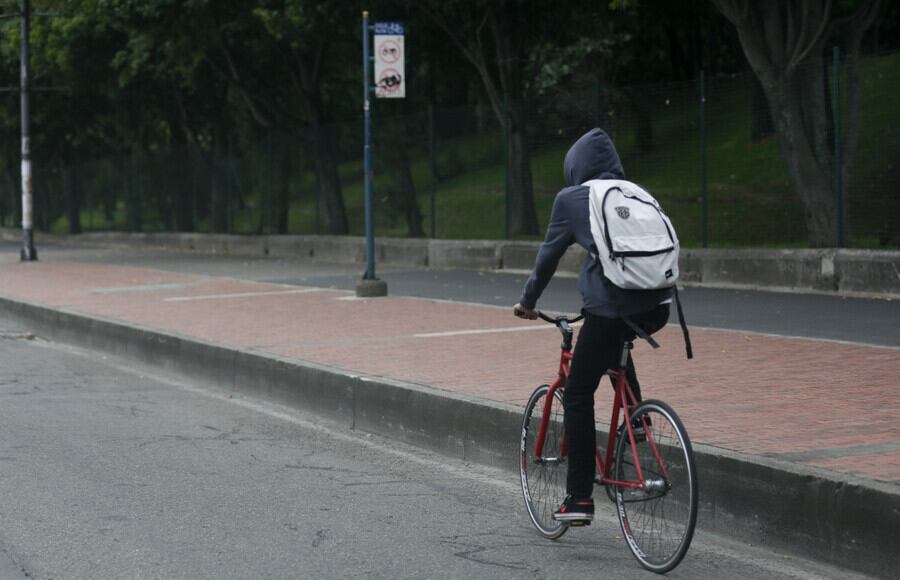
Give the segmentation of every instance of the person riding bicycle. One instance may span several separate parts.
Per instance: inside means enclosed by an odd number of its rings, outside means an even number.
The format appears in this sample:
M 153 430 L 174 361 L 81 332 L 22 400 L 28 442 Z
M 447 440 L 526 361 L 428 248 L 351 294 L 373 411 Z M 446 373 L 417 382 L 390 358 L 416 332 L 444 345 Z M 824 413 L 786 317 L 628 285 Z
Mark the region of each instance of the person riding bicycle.
M 626 316 L 649 336 L 667 324 L 673 292 L 671 288 L 656 290 L 621 290 L 605 281 L 602 266 L 595 257 L 598 252 L 591 231 L 589 212 L 589 187 L 581 184 L 593 179 L 624 179 L 624 170 L 612 140 L 602 129 L 594 128 L 578 139 L 565 155 L 564 176 L 567 185 L 555 198 L 545 238 L 538 252 L 533 272 L 526 282 L 520 299 L 513 309 L 528 319 L 537 319 L 536 303 L 556 270 L 559 261 L 570 245 L 576 243 L 589 252 L 579 274 L 579 287 L 582 295 L 584 322 L 579 334 L 564 395 L 564 427 L 568 447 L 567 496 L 553 518 L 575 525 L 591 523 L 594 512 L 592 494 L 595 472 L 594 450 L 595 446 L 594 394 L 604 373 L 617 364 L 624 341 L 634 338 L 634 331 L 621 317 Z M 636 399 L 642 401 L 633 360 L 629 354 L 626 374 Z

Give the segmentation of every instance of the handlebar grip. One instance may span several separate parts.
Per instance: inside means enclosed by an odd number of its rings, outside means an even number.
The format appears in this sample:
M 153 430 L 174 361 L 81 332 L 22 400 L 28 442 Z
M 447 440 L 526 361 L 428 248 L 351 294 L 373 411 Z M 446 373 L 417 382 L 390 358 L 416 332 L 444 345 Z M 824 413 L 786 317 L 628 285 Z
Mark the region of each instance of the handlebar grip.
M 564 320 L 569 323 L 574 323 L 579 321 L 583 318 L 583 314 L 577 317 L 572 319 L 561 317 L 557 319 L 551 317 L 538 310 L 537 314 L 539 318 L 549 323 L 553 324 L 558 325 L 560 320 Z M 518 310 L 514 308 L 513 311 L 516 317 L 525 319 L 527 318 L 526 314 L 522 311 Z

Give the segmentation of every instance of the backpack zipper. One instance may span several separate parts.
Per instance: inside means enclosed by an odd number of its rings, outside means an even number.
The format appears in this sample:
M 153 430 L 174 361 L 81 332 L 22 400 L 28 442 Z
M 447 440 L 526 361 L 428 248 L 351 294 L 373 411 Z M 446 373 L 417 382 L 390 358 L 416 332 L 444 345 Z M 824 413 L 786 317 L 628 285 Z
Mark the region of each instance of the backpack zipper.
M 604 223 L 604 233 L 608 247 L 610 251 L 610 259 L 614 260 L 618 257 L 646 257 L 670 252 L 674 250 L 674 240 L 672 236 L 671 231 L 665 219 L 660 218 L 673 245 L 664 249 L 652 251 L 622 251 L 618 252 L 613 250 L 605 208 L 606 201 L 609 193 L 614 190 L 619 190 L 624 196 L 643 204 L 649 205 L 655 209 L 660 216 L 662 216 L 662 212 L 658 206 L 652 203 L 644 201 L 637 197 L 627 195 L 621 188 L 616 186 L 608 189 L 604 195 L 601 207 L 601 213 Z M 624 272 L 624 259 L 621 266 Z

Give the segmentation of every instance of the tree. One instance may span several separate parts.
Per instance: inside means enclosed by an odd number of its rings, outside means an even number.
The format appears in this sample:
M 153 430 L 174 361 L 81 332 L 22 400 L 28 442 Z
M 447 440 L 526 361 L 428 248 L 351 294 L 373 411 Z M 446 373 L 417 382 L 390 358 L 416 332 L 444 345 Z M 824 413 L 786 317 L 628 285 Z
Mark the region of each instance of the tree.
M 281 0 L 267 3 L 253 12 L 262 23 L 281 54 L 278 60 L 283 63 L 287 79 L 300 106 L 302 122 L 312 129 L 315 166 L 318 186 L 325 200 L 327 230 L 333 234 L 347 234 L 349 229 L 338 166 L 339 158 L 339 128 L 335 120 L 328 80 L 342 84 L 338 74 L 327 77 L 330 67 L 332 72 L 346 70 L 337 63 L 347 62 L 338 51 L 346 47 L 335 43 L 335 38 L 348 39 L 348 25 L 358 20 L 346 10 L 336 9 L 332 3 L 319 0 Z M 269 97 L 269 110 L 279 109 Z M 253 98 L 247 98 L 248 105 L 252 106 Z M 255 117 L 262 120 L 262 115 L 256 111 Z
M 539 233 L 534 200 L 529 145 L 526 131 L 527 115 L 524 101 L 526 84 L 529 40 L 526 16 L 533 7 L 520 0 L 485 0 L 474 5 L 443 3 L 440 8 L 424 1 L 417 6 L 442 29 L 478 74 L 494 114 L 504 131 L 506 151 L 506 189 L 509 202 L 510 235 L 534 235 Z
M 736 27 L 745 55 L 762 86 L 771 109 L 780 148 L 795 186 L 805 206 L 808 233 L 811 244 L 817 247 L 835 246 L 837 241 L 836 229 L 837 209 L 833 177 L 836 173 L 832 100 L 824 55 L 829 38 L 842 40 L 846 58 L 847 112 L 842 133 L 840 177 L 842 189 L 846 190 L 849 169 L 857 147 L 860 125 L 860 98 L 859 59 L 864 35 L 875 20 L 881 4 L 880 0 L 862 0 L 854 3 L 845 11 L 835 9 L 833 0 L 786 0 L 782 2 L 757 2 L 750 0 L 712 0 L 720 11 Z

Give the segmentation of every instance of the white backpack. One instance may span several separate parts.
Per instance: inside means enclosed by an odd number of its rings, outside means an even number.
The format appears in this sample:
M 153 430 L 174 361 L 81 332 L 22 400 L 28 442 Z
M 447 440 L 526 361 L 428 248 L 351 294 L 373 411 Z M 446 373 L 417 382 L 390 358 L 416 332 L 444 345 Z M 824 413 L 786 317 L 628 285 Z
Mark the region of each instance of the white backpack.
M 674 227 L 655 198 L 636 184 L 623 180 L 592 180 L 582 184 L 590 187 L 589 203 L 591 232 L 599 255 L 595 257 L 601 262 L 605 276 L 613 285 L 626 290 L 646 290 L 674 287 L 678 277 L 679 242 Z

